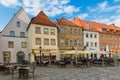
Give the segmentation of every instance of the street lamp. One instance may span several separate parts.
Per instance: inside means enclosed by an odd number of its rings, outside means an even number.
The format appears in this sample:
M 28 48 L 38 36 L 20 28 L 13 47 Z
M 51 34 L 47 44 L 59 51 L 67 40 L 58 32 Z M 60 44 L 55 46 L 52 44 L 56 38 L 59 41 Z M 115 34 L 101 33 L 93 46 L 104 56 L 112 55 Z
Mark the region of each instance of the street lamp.
M 41 46 L 39 47 L 40 53 L 40 65 L 42 61 L 41 56 L 41 48 L 42 50 Z

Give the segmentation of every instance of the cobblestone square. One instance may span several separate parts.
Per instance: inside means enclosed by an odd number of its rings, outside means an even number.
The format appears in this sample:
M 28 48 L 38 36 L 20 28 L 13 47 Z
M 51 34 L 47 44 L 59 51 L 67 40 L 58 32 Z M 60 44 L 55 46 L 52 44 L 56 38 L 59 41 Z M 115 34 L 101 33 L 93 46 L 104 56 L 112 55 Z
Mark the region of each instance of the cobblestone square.
M 120 66 L 112 67 L 93 67 L 85 68 L 77 67 L 79 68 L 71 67 L 62 68 L 60 67 L 43 67 L 37 66 L 35 72 L 35 76 L 33 79 L 32 74 L 29 74 L 29 78 L 24 78 L 20 79 L 18 78 L 18 74 L 15 74 L 13 79 L 12 78 L 12 76 L 10 75 L 0 75 L 0 80 L 115 80 L 120 80 Z

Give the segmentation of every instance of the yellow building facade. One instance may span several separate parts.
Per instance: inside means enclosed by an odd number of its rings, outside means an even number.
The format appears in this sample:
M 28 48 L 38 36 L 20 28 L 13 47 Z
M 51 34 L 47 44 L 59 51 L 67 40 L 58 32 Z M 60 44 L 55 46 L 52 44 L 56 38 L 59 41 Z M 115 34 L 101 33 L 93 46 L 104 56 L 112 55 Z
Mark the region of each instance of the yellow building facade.
M 29 53 L 31 53 L 31 59 L 32 63 L 34 61 L 39 61 L 41 57 L 43 61 L 44 60 L 55 60 L 56 58 L 58 44 L 57 46 L 57 28 L 48 18 L 42 11 L 33 19 L 32 19 L 30 24 L 27 30 L 28 30 L 28 37 L 29 49 Z

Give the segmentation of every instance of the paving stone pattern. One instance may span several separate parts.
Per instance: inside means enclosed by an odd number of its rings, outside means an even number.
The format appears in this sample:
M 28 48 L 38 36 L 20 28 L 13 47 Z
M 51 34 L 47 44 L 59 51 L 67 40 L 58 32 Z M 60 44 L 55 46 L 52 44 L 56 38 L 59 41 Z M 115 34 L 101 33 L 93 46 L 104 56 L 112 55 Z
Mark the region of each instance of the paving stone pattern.
M 35 71 L 35 76 L 33 79 L 32 74 L 30 74 L 28 79 L 26 78 L 18 79 L 18 75 L 16 73 L 13 79 L 12 78 L 12 76 L 10 75 L 0 75 L 0 80 L 116 80 L 120 80 L 120 66 L 114 67 L 97 67 L 81 68 L 68 68 L 52 67 L 42 67 L 38 66 Z

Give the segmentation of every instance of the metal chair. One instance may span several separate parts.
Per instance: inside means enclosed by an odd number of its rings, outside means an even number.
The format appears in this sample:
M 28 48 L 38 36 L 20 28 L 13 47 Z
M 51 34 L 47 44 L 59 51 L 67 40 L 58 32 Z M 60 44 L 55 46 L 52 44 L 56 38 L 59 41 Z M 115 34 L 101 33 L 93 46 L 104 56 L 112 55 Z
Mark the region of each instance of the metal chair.
M 29 73 L 32 73 L 34 78 L 35 67 L 33 67 L 32 70 L 29 70 Z

